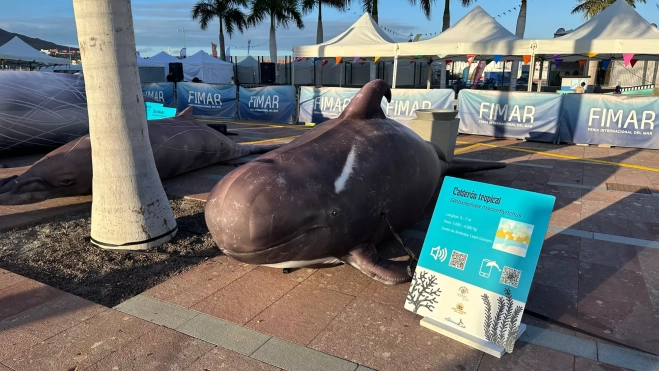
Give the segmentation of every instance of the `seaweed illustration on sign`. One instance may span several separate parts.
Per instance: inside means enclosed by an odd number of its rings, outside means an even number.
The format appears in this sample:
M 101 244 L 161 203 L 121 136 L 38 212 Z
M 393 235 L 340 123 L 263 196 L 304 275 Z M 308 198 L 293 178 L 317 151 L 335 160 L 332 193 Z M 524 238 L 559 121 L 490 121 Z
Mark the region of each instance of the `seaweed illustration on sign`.
M 425 271 L 422 271 L 415 276 L 407 296 L 406 301 L 410 304 L 414 306 L 413 312 L 417 313 L 418 310 L 422 307 L 427 308 L 431 313 L 434 309 L 434 304 L 437 304 L 437 298 L 441 292 L 439 288 L 432 290 L 437 283 L 437 276 L 428 276 Z
M 492 343 L 504 348 L 507 353 L 512 353 L 517 336 L 518 326 L 518 320 L 521 315 L 523 310 L 522 306 L 517 306 L 513 308 L 514 304 L 511 292 L 508 288 L 504 288 L 505 298 L 500 296 L 497 300 L 497 309 L 496 314 L 492 318 L 492 307 L 489 296 L 486 293 L 481 296 L 485 305 L 485 311 L 484 330 L 486 339 Z

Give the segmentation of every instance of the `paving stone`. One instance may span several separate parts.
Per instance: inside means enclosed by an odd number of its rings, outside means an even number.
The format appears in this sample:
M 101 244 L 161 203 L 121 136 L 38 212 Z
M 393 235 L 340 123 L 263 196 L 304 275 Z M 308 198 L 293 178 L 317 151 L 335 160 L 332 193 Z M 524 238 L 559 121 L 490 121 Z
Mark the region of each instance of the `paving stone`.
M 377 371 L 375 370 L 362 365 L 359 365 L 355 371 Z
M 579 252 L 580 261 L 590 263 L 599 264 L 612 267 L 618 269 L 625 269 L 640 272 L 640 264 L 637 256 L 636 247 L 629 245 L 615 243 L 591 239 L 582 239 Z
M 404 308 L 406 298 L 409 291 L 410 283 L 407 283 L 395 285 L 383 285 L 380 281 L 370 280 L 372 281 L 370 285 L 357 296 L 360 298 L 371 301 L 388 305 L 397 308 Z
M 581 238 L 579 237 L 549 232 L 548 231 L 542 246 L 541 255 L 574 259 L 579 259 L 579 250 L 581 242 Z
M 350 361 L 380 370 L 384 370 L 386 366 L 397 360 L 397 355 L 407 349 L 401 345 L 406 333 L 419 326 L 420 317 L 402 308 L 393 308 L 387 305 L 372 302 L 359 298 L 354 301 L 321 332 L 309 345 L 310 348 L 316 349 Z
M 575 357 L 575 368 L 574 366 L 575 371 L 622 371 L 627 370 L 616 366 L 607 364 L 593 360 L 579 357 Z
M 3 363 L 14 369 L 23 371 L 68 370 L 78 367 L 82 369 L 97 362 L 130 341 L 139 337 L 150 330 L 157 328 L 158 326 L 114 310 L 107 310 L 79 324 L 3 361 Z
M 138 295 L 117 305 L 114 309 L 134 316 L 156 324 L 171 328 L 176 328 L 189 320 L 199 314 L 185 308 L 168 303 L 146 296 Z
M 281 369 L 275 367 L 220 347 L 215 347 L 214 349 L 207 353 L 186 369 L 186 371 L 219 371 L 223 370 L 230 371 L 277 371 Z
M 621 222 L 620 218 L 616 216 L 609 216 L 595 215 L 587 216 L 583 215 L 583 218 L 580 222 L 580 228 L 587 231 L 591 231 L 597 233 L 611 234 L 613 235 L 625 237 L 631 237 L 631 233 L 627 224 Z
M 18 285 L 12 285 L 4 289 L 0 290 L 0 321 L 26 310 L 44 303 L 59 296 L 64 295 L 64 292 L 38 282 L 33 280 L 27 280 Z
M 192 309 L 242 325 L 248 322 L 258 314 L 271 305 L 299 283 L 287 277 L 278 270 L 273 269 L 267 270 L 255 269 L 244 275 L 226 287 L 194 305 Z
M 559 210 L 552 213 L 550 221 L 550 225 L 576 229 L 580 228 L 581 217 L 581 213 L 577 212 Z
M 546 321 L 532 316 L 526 313 L 525 312 L 522 316 L 521 324 L 522 323 L 533 326 L 537 328 L 548 330 L 574 336 L 576 335 L 575 331 L 569 329 L 565 327 L 552 323 Z
M 346 264 L 343 264 L 335 267 L 320 269 L 307 279 L 305 283 L 315 285 L 320 288 L 326 289 L 354 296 L 358 295 L 362 291 L 374 281 L 353 267 Z
M 246 326 L 282 339 L 303 345 L 306 345 L 319 334 L 322 329 L 352 301 L 355 297 L 329 290 L 319 288 L 312 284 L 302 284 L 293 289 L 249 322 Z
M 650 300 L 651 303 L 654 310 L 659 312 L 659 249 L 641 248 L 640 247 L 636 249 L 639 262 Z
M 28 279 L 19 275 L 3 269 L 0 269 L 0 290 L 4 289 L 11 286 L 19 283 L 26 282 Z
M 527 300 L 526 309 L 545 316 L 572 326 L 578 325 L 577 302 L 577 293 L 565 291 L 558 288 L 541 284 L 532 284 L 530 292 Z
M 66 293 L 49 301 L 1 321 L 0 325 L 6 325 L 20 330 L 40 340 L 44 340 L 81 322 L 99 313 L 108 309 L 108 308 L 94 303 L 71 294 Z
M 533 279 L 533 283 L 541 284 L 558 288 L 564 291 L 576 294 L 578 290 L 579 268 L 579 263 L 577 260 L 543 255 L 539 259 Z
M 279 339 L 272 338 L 250 356 L 253 358 L 289 371 L 324 371 L 328 370 L 345 371 L 354 371 L 358 365 L 352 362 L 339 358 L 302 346 Z
M 185 307 L 190 307 L 207 297 L 216 292 L 250 271 L 256 268 L 255 266 L 241 263 L 234 260 L 226 256 L 220 256 L 203 263 L 144 292 L 142 295 L 150 296 L 167 302 Z
M 38 338 L 31 336 L 31 335 L 16 328 L 11 328 L 6 325 L 0 324 L 0 361 L 8 358 L 36 344 L 40 341 Z
M 172 370 L 182 370 L 213 349 L 213 345 L 197 339 L 163 327 L 158 327 L 140 337 L 126 344 L 88 369 L 92 371 L 113 370 L 121 370 L 158 371 L 167 369 Z
M 581 262 L 579 270 L 580 274 L 579 279 L 579 301 L 588 296 L 612 297 L 619 301 L 649 306 L 649 297 L 643 276 L 640 272 L 606 266 L 601 264 L 597 264 Z
M 512 353 L 503 355 L 501 359 L 488 355 L 484 355 L 478 370 L 483 371 L 506 371 L 515 370 L 523 371 L 527 370 L 540 371 L 569 371 L 574 370 L 574 356 L 569 354 L 525 343 L 518 341 Z
M 655 371 L 659 370 L 659 357 L 616 346 L 600 343 L 598 346 L 598 351 L 599 361 L 609 364 L 634 370 L 643 371 Z
M 203 314 L 200 314 L 191 320 L 180 326 L 176 330 L 188 335 L 242 354 L 247 355 L 251 354 L 268 340 L 270 336 L 254 330 L 246 328 L 224 320 Z
M 627 220 L 627 223 L 630 230 L 630 233 L 633 238 L 644 239 L 652 241 L 659 241 L 659 223 L 645 222 Z
M 597 360 L 597 346 L 596 342 L 557 332 L 546 330 L 528 324 L 526 330 L 519 339 L 519 341 L 535 345 L 594 360 Z

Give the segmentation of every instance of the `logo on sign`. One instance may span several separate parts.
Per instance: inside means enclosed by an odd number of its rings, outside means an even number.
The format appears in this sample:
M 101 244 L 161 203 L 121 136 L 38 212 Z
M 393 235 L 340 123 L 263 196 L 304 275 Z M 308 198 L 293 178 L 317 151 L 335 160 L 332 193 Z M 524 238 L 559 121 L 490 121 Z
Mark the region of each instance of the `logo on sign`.
M 459 314 L 466 314 L 464 305 L 462 303 L 458 303 L 455 307 L 451 308 L 454 309 L 452 310 Z

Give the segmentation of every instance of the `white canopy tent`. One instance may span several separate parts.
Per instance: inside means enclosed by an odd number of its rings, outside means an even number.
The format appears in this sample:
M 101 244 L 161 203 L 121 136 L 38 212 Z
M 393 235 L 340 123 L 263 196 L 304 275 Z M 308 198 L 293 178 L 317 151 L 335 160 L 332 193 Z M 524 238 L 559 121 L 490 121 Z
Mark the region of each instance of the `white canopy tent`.
M 588 53 L 598 53 L 591 58 L 597 60 L 608 59 L 623 59 L 623 54 L 634 53 L 634 59 L 641 60 L 657 60 L 659 53 L 659 30 L 644 18 L 624 0 L 617 1 L 570 33 L 557 38 L 536 41 L 535 56 L 549 56 L 560 55 L 560 59 L 567 61 L 589 59 Z
M 241 61 L 237 63 L 237 81 L 242 84 L 251 84 L 258 83 L 260 79 L 259 63 L 257 59 L 256 59 L 251 56 L 247 56 L 246 58 Z
M 398 50 L 398 56 L 429 56 L 434 59 L 467 60 L 467 55 L 474 55 L 483 59 L 499 55 L 508 60 L 521 60 L 523 55 L 530 55 L 532 41 L 518 38 L 495 20 L 478 5 L 451 27 L 434 38 L 416 42 L 406 43 L 399 43 Z
M 172 56 L 164 51 L 161 52 L 151 57 L 142 59 L 146 62 L 157 64 L 164 67 L 164 71 L 165 75 L 169 75 L 169 63 L 177 63 L 182 61 Z M 139 64 L 139 58 L 138 61 Z
M 0 59 L 15 61 L 33 62 L 37 65 L 44 64 L 48 65 L 63 64 L 70 64 L 69 60 L 61 58 L 57 58 L 49 56 L 30 46 L 18 37 L 16 36 L 0 47 Z
M 205 83 L 228 84 L 231 82 L 231 77 L 234 77 L 233 64 L 213 57 L 201 50 L 200 51 L 191 56 L 180 61 L 183 64 L 184 80 L 189 81 L 196 77 L 203 81 Z
M 387 58 L 392 59 L 395 55 L 397 44 L 376 24 L 367 12 L 345 31 L 332 39 L 317 45 L 293 46 L 293 58 L 304 57 L 317 57 L 321 58 L 330 57 L 341 57 L 345 58 L 364 57 L 379 57 L 383 59 Z

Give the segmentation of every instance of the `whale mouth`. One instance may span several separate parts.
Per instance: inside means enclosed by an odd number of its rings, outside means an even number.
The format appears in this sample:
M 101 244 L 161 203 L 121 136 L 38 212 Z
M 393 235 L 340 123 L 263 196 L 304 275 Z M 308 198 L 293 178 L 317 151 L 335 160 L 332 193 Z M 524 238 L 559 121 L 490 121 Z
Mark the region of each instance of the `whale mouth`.
M 308 256 L 313 255 L 322 254 L 329 236 L 329 227 L 324 225 L 315 225 L 308 228 L 283 242 L 278 243 L 275 245 L 269 245 L 261 247 L 252 246 L 248 248 L 243 247 L 238 249 L 228 248 L 226 245 L 221 247 L 222 251 L 229 256 L 239 261 L 250 264 L 269 264 L 295 260 L 307 260 Z M 310 248 L 315 251 L 309 251 Z

